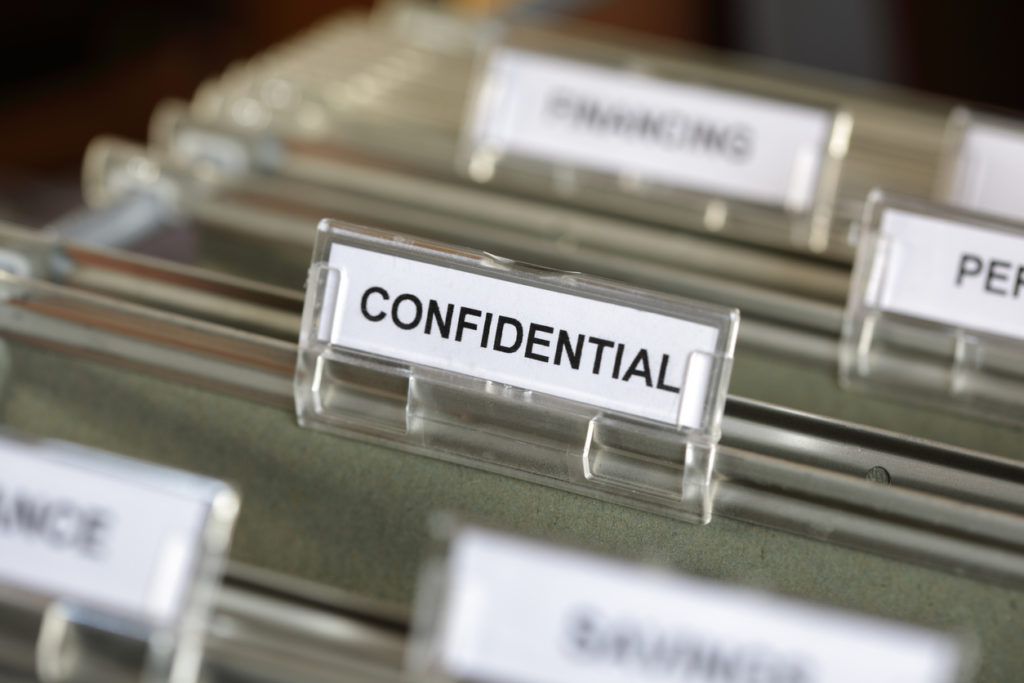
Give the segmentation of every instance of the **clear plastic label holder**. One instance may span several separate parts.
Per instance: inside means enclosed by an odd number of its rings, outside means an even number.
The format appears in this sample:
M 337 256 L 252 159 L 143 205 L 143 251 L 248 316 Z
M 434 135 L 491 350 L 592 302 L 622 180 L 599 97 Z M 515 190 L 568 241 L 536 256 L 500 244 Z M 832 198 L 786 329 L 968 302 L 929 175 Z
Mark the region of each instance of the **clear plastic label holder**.
M 4 435 L 0 437 L 0 678 L 6 673 L 47 683 L 192 682 L 198 680 L 208 616 L 219 584 L 239 506 L 238 493 L 222 482 L 60 441 L 27 441 Z
M 963 209 L 987 213 L 1012 222 L 1024 221 L 1024 194 L 1019 191 L 1018 179 L 1024 170 L 1024 122 L 972 110 L 966 107 L 957 107 L 951 113 L 947 123 L 937 180 L 933 196 L 939 202 L 953 205 Z
M 942 683 L 969 679 L 975 668 L 968 640 L 954 634 L 827 607 L 600 556 L 444 519 L 440 520 L 436 549 L 421 569 L 405 666 L 412 679 L 430 681 L 591 681 L 609 683 L 638 680 L 736 681 L 888 681 Z
M 295 384 L 296 415 L 303 426 L 378 440 L 413 451 L 696 522 L 707 522 L 711 515 L 709 486 L 739 320 L 738 311 L 692 302 L 599 280 L 508 261 L 488 254 L 327 220 L 319 225 L 307 287 Z
M 750 89 L 750 81 L 724 69 L 651 59 L 606 47 L 571 42 L 553 47 L 548 39 L 514 34 L 480 52 L 474 84 L 463 121 L 456 164 L 458 172 L 479 183 L 502 183 L 595 206 L 613 203 L 628 214 L 632 205 L 645 217 L 662 213 L 673 222 L 742 240 L 783 244 L 820 253 L 829 248 L 837 187 L 853 126 L 852 115 L 831 105 L 801 101 L 788 95 Z
M 1019 419 L 1024 412 L 1024 298 L 1024 226 L 1001 223 L 991 217 L 907 197 L 889 196 L 874 190 L 866 204 L 841 335 L 839 354 L 839 378 L 843 387 L 886 394 L 997 419 Z

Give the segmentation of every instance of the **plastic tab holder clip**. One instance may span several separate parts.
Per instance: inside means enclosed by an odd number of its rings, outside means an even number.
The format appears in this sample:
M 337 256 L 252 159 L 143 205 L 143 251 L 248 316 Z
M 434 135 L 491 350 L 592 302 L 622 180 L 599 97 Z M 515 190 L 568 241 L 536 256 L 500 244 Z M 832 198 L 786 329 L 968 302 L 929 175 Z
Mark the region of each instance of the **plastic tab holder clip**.
M 873 191 L 866 206 L 840 343 L 839 372 L 844 386 L 866 389 L 960 409 L 988 417 L 1019 419 L 1024 415 L 1024 244 L 1024 226 L 1000 223 L 990 217 L 913 199 L 887 196 Z
M 295 386 L 297 416 L 301 425 L 379 439 L 426 454 L 697 522 L 711 519 L 709 485 L 740 313 L 586 277 L 508 261 L 488 254 L 326 220 L 319 225 L 305 301 Z
M 483 58 L 462 131 L 458 167 L 472 179 L 483 184 L 506 173 L 539 188 L 551 188 L 564 197 L 592 194 L 643 198 L 645 203 L 662 204 L 694 225 L 716 232 L 738 224 L 769 226 L 780 222 L 790 230 L 782 239 L 816 252 L 828 247 L 836 191 L 853 124 L 851 115 L 835 108 L 742 89 L 730 84 L 708 84 L 705 77 L 688 73 L 683 63 L 678 73 L 625 57 L 620 69 L 609 65 L 607 57 L 539 51 L 510 44 L 496 46 Z
M 239 495 L 225 483 L 59 441 L 26 441 L 0 435 L 0 671 L 32 676 L 46 682 L 195 681 L 198 676 L 207 621 L 239 507 Z

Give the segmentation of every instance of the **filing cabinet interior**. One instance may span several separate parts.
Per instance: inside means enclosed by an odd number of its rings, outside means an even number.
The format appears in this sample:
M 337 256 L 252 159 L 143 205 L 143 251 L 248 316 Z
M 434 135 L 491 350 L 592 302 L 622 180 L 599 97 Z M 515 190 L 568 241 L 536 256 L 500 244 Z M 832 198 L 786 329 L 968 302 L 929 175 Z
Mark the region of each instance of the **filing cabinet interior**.
M 296 425 L 289 368 L 242 359 L 274 377 L 258 400 L 233 395 L 198 369 L 186 378 L 171 367 L 104 348 L 101 331 L 92 349 L 36 337 L 12 305 L 0 336 L 0 420 L 16 430 L 81 443 L 222 479 L 238 487 L 244 497 L 224 592 L 248 591 L 263 571 L 339 590 L 375 605 L 366 610 L 403 638 L 422 562 L 436 548 L 429 521 L 439 511 L 452 512 L 473 522 L 678 571 L 933 628 L 966 638 L 972 680 L 1015 680 L 1024 668 L 1024 653 L 1018 645 L 1024 569 L 978 574 L 971 562 L 910 561 L 885 554 L 900 538 L 850 539 L 821 529 L 827 522 L 752 523 L 740 515 L 716 515 L 705 527 L 405 451 L 383 443 L 310 431 Z M 210 140 L 258 146 L 260 138 L 224 125 L 228 110 L 199 115 L 211 100 L 198 95 L 192 104 L 169 104 L 155 114 L 149 148 L 101 139 L 87 153 L 85 186 L 95 210 L 117 205 L 117 173 L 133 168 L 155 169 L 180 202 L 172 221 L 186 232 L 195 265 L 282 287 L 270 317 L 249 316 L 244 303 L 227 315 L 196 291 L 161 292 L 146 280 L 147 265 L 130 274 L 133 256 L 112 255 L 129 266 L 115 278 L 75 270 L 87 250 L 53 248 L 51 283 L 159 308 L 200 322 L 212 322 L 274 342 L 274 361 L 290 357 L 316 220 L 328 216 L 419 234 L 546 266 L 578 270 L 697 299 L 706 294 L 731 307 L 736 293 L 755 304 L 743 311 L 723 427 L 723 446 L 771 456 L 773 448 L 805 448 L 810 466 L 831 456 L 826 446 L 793 428 L 790 444 L 761 443 L 744 422 L 761 409 L 778 418 L 778 431 L 815 415 L 824 427 L 845 422 L 874 427 L 872 440 L 905 439 L 908 450 L 930 448 L 922 439 L 1024 463 L 1020 450 L 1024 425 L 983 419 L 894 397 L 846 392 L 837 384 L 836 350 L 852 251 L 840 227 L 821 255 L 778 239 L 745 235 L 742 223 L 721 235 L 631 197 L 603 196 L 589 187 L 573 198 L 552 196 L 528 173 L 499 175 L 495 184 L 476 186 L 450 169 L 469 75 L 468 51 L 450 60 L 451 73 L 429 73 L 439 84 L 436 117 L 422 147 L 403 155 L 402 111 L 386 125 L 354 121 L 345 136 L 324 141 L 324 158 L 302 157 L 302 148 L 314 146 L 281 124 L 281 149 L 299 149 L 281 165 L 265 160 L 219 174 L 180 154 L 176 130 L 193 125 Z M 935 143 L 942 133 L 941 103 L 909 97 L 885 105 L 851 96 L 847 103 L 869 123 L 851 147 L 839 211 L 848 220 L 860 207 L 853 202 L 873 172 L 925 195 L 933 185 Z M 872 445 L 851 441 L 836 473 L 880 487 L 912 488 L 949 463 L 902 459 L 875 461 Z M 994 464 L 957 502 L 958 472 L 953 466 L 934 485 L 963 507 L 1021 517 L 1024 504 L 994 492 L 987 510 L 983 477 L 999 478 Z M 652 255 L 674 238 L 707 257 L 707 264 L 673 263 L 667 255 L 645 271 L 641 248 L 626 247 L 633 226 Z M 886 161 L 872 168 L 871 147 L 893 137 L 897 127 L 910 131 L 904 145 L 878 153 Z M 1020 537 L 991 542 L 991 552 L 1020 559 Z M 801 502 L 843 513 L 845 504 L 822 495 Z M 514 205 L 530 215 L 530 227 L 517 233 Z M 788 93 L 819 96 L 828 89 L 792 86 Z M 921 523 L 923 545 L 945 540 Z M 964 531 L 963 546 L 996 536 L 991 528 L 977 538 Z M 720 69 L 712 61 L 692 67 L 706 75 Z M 1006 491 L 1024 481 L 1013 467 Z M 886 533 L 884 525 L 865 525 L 862 533 Z M 389 652 L 390 663 L 400 668 L 401 652 Z M 732 290 L 719 284 L 747 277 Z M 525 42 L 551 40 L 541 31 Z M 715 272 L 715 263 L 729 263 L 728 272 Z M 139 335 L 137 320 L 122 329 Z M 618 244 L 606 237 L 623 228 Z
M 431 512 L 442 509 L 541 538 L 833 605 L 954 631 L 976 633 L 981 647 L 979 679 L 1011 679 L 1024 662 L 1016 640 L 1020 590 L 724 518 L 697 526 L 528 483 L 365 443 L 299 429 L 290 412 L 7 339 L 8 365 L 2 416 L 12 427 L 116 451 L 224 479 L 237 485 L 245 494 L 231 555 L 234 560 L 408 606 L 418 569 L 431 544 L 426 522 Z M 974 445 L 992 451 L 1013 442 L 1013 432 L 990 438 L 995 429 L 977 424 Z M 921 424 L 945 422 L 949 416 L 931 413 L 912 416 Z M 889 404 L 876 410 L 901 410 Z

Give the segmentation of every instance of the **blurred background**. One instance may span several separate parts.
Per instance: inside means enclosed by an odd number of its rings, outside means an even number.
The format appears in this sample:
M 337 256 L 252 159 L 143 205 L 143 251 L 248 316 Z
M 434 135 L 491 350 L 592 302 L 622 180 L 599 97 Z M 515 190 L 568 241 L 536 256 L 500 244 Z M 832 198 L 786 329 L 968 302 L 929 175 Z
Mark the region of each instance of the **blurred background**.
M 85 144 L 98 133 L 113 133 L 142 141 L 153 105 L 166 96 L 190 97 L 199 82 L 235 60 L 247 58 L 335 11 L 373 4 L 346 0 L 178 0 L 174 2 L 111 0 L 64 0 L 57 2 L 0 2 L 0 218 L 39 226 L 79 203 L 79 165 Z M 1024 8 L 1020 3 L 876 0 L 615 0 L 600 2 L 572 0 L 526 3 L 465 1 L 453 3 L 468 12 L 493 12 L 553 23 L 567 15 L 647 33 L 942 94 L 990 108 L 1024 110 L 1024 88 L 1019 87 L 1016 66 L 1024 62 L 1024 42 L 1020 37 Z

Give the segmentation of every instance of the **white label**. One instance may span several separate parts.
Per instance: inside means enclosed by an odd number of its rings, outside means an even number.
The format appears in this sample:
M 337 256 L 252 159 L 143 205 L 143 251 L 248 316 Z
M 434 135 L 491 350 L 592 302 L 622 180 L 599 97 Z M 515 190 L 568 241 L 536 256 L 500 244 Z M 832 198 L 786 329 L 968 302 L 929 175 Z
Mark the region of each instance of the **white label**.
M 331 246 L 329 265 L 341 272 L 336 302 L 325 302 L 326 311 L 335 306 L 335 316 L 323 316 L 319 336 L 333 344 L 477 377 L 666 423 L 699 427 L 711 379 L 709 355 L 715 353 L 718 331 L 715 327 L 677 318 L 335 243 Z
M 73 458 L 53 451 L 58 443 L 30 444 L 2 439 L 0 443 L 0 581 L 45 595 L 77 601 L 112 613 L 163 625 L 177 618 L 189 585 L 210 500 L 160 488 L 158 468 L 131 466 L 118 473 L 108 457 L 100 470 L 89 467 L 85 458 Z
M 953 326 L 1017 338 L 1024 338 L 1024 236 L 893 209 L 885 209 L 880 222 L 879 235 L 883 247 L 875 258 L 885 258 L 868 285 L 866 305 L 888 311 L 916 317 Z
M 501 49 L 493 53 L 471 131 L 473 143 L 479 147 L 614 174 L 636 177 L 669 185 L 804 212 L 813 204 L 835 113 L 826 110 L 707 87 L 675 82 L 512 49 Z
M 1024 219 L 1024 195 L 1021 191 L 1019 179 L 1024 173 L 1024 132 L 1008 127 L 969 120 L 963 134 L 948 199 L 950 203 L 1017 221 Z
M 939 633 L 877 619 L 839 612 L 754 592 L 600 559 L 577 553 L 471 529 L 459 535 L 453 544 L 436 650 L 444 672 L 460 680 L 542 683 L 585 681 L 592 683 L 712 683 L 733 682 L 838 683 L 935 683 L 954 680 L 959 654 L 954 640 Z

